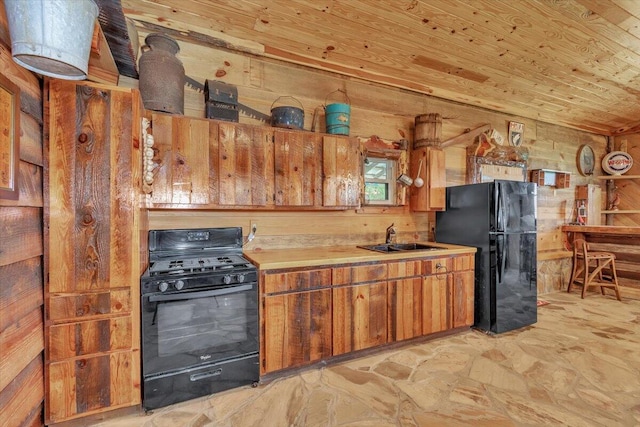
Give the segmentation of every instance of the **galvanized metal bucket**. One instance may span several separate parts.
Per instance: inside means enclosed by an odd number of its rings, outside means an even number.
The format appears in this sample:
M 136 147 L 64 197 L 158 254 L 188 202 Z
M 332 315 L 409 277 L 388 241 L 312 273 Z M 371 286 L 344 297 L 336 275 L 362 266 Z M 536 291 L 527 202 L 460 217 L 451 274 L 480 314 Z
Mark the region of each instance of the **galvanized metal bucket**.
M 292 96 L 281 96 L 272 103 L 271 110 L 271 122 L 272 126 L 293 129 L 303 129 L 304 125 L 304 108 L 301 102 Z M 293 100 L 300 105 L 300 108 L 291 106 L 280 106 L 274 107 L 275 104 L 286 98 L 288 98 Z
M 71 80 L 81 80 L 86 78 L 91 45 L 96 20 L 99 10 L 93 0 L 29 0 L 4 0 L 11 40 L 11 50 L 14 61 L 25 68 L 40 74 L 56 78 Z

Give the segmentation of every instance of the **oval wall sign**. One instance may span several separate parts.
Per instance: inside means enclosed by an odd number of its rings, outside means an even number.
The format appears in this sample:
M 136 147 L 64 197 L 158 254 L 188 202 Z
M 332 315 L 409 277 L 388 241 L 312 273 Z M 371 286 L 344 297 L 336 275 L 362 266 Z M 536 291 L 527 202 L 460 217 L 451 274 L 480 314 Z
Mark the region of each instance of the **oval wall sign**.
M 609 153 L 603 158 L 602 162 L 602 166 L 603 170 L 609 174 L 616 175 L 620 175 L 625 173 L 629 171 L 633 164 L 633 159 L 627 152 L 621 151 L 614 151 Z

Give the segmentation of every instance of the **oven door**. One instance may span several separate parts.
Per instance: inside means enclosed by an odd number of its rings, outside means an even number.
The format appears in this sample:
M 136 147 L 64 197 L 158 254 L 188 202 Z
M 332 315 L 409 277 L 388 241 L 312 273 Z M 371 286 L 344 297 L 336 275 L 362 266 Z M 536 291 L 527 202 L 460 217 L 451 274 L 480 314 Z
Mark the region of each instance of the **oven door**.
M 258 317 L 257 286 L 255 282 L 228 286 L 220 286 L 194 291 L 142 295 L 142 355 L 144 376 L 170 372 L 196 366 L 257 353 L 259 348 L 258 337 Z

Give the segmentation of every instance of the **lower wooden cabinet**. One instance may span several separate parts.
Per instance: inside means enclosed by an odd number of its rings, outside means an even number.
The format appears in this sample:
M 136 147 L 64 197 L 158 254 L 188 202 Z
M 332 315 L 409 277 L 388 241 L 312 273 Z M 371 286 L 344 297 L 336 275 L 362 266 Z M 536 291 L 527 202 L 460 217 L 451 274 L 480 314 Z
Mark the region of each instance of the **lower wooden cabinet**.
M 388 280 L 388 341 L 392 342 L 415 338 L 423 335 L 423 298 L 422 294 L 423 290 L 423 277 L 413 277 L 397 280 Z
M 298 367 L 330 357 L 332 332 L 331 327 L 331 288 L 321 290 L 289 293 L 264 297 L 263 315 L 265 320 L 262 372 L 265 373 L 291 367 Z
M 260 275 L 261 302 L 261 374 L 288 368 L 303 366 L 330 357 L 332 353 L 332 309 L 331 268 L 278 272 L 267 272 Z
M 260 273 L 261 305 L 261 339 L 262 375 L 287 368 L 300 367 L 335 356 L 440 332 L 473 324 L 474 256 L 466 255 L 386 262 L 267 271 Z
M 333 288 L 333 355 L 338 355 L 381 345 L 387 343 L 387 281 Z
M 451 288 L 450 282 L 452 278 L 450 274 L 445 273 L 438 275 L 425 276 L 423 280 L 422 295 L 422 331 L 423 335 L 444 331 L 450 328 L 449 314 L 450 310 L 449 304 Z
M 472 326 L 474 323 L 474 295 L 475 287 L 474 256 L 461 256 L 454 258 L 454 270 L 452 279 L 452 327 L 456 328 L 466 326 Z

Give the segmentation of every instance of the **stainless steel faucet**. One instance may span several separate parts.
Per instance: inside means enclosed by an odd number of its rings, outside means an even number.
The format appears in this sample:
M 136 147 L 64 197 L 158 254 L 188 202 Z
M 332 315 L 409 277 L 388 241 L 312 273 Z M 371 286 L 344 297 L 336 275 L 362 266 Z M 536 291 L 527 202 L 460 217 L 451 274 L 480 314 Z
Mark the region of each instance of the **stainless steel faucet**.
M 394 227 L 394 223 L 392 223 L 386 230 L 386 237 L 385 241 L 387 245 L 388 244 L 394 243 L 396 234 L 396 231 Z

